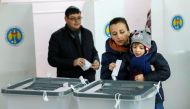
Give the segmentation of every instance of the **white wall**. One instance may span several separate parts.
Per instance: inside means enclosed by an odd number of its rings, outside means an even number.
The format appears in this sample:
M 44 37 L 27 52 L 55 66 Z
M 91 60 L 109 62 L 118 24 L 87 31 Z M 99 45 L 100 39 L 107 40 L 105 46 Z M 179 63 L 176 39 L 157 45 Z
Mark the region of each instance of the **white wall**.
M 131 25 L 135 22 L 135 28 L 140 27 L 137 29 L 141 28 L 144 28 L 146 17 L 146 15 L 149 9 L 150 5 L 150 1 L 148 0 L 143 4 L 141 0 L 127 0 L 129 1 L 123 0 L 116 1 L 114 0 L 109 0 L 109 2 L 106 0 L 86 0 L 68 1 L 66 0 L 62 2 L 58 1 L 54 2 L 53 1 L 51 2 L 34 2 L 33 5 L 34 23 L 34 27 L 36 43 L 36 55 L 37 61 L 36 59 L 37 67 L 37 76 L 45 76 L 49 73 L 52 73 L 52 76 L 56 76 L 56 69 L 50 66 L 47 62 L 48 43 L 51 33 L 65 25 L 64 16 L 64 12 L 67 7 L 71 5 L 74 5 L 78 7 L 82 10 L 82 17 L 83 15 L 82 23 L 84 26 L 92 31 L 94 36 L 95 45 L 99 53 L 100 58 L 102 56 L 100 55 L 104 52 L 104 48 L 106 37 L 104 32 L 105 30 L 105 26 L 113 17 L 120 16 L 122 17 L 131 16 L 130 13 L 131 14 L 129 10 L 144 10 L 142 11 L 137 11 L 132 14 L 136 17 L 130 17 L 126 19 L 129 20 L 129 25 Z M 141 5 L 138 5 L 136 8 L 130 9 L 135 6 L 140 2 Z M 99 72 L 98 70 L 96 78 L 99 79 Z M 120 6 L 116 8 L 112 7 L 116 4 Z M 135 16 L 143 16 L 139 19 L 133 19 L 138 17 Z M 134 26 L 131 26 L 131 30 L 133 30 Z M 129 5 L 129 4 L 133 4 L 134 5 Z
M 112 19 L 115 17 L 125 17 L 129 25 L 130 31 L 132 31 L 136 29 L 143 29 L 145 25 L 146 21 L 146 17 L 147 13 L 150 8 L 150 0 L 143 1 L 141 0 L 108 0 L 97 0 L 95 1 L 94 2 L 94 14 L 95 22 L 94 20 L 95 44 L 97 49 L 100 57 L 101 59 L 102 53 L 106 52 L 105 51 L 105 42 L 108 37 L 107 35 L 106 37 L 105 30 L 106 26 L 110 21 Z M 99 77 L 100 73 L 98 71 L 97 73 L 97 79 L 99 79 Z M 92 20 L 88 21 L 90 20 L 86 21 L 86 22 L 90 22 Z
M 131 29 L 131 31 L 135 29 L 140 29 L 144 27 L 146 16 L 150 6 L 149 5 L 150 0 L 86 0 L 1 0 L 1 2 L 33 2 L 34 28 L 35 33 L 36 57 L 36 63 L 38 76 L 46 76 L 46 72 L 54 72 L 52 76 L 55 76 L 55 69 L 49 66 L 47 62 L 47 50 L 49 38 L 51 33 L 65 24 L 64 19 L 64 12 L 65 8 L 69 5 L 77 5 L 80 9 L 84 9 L 83 12 L 84 16 L 83 23 L 86 27 L 93 31 L 95 38 L 95 43 L 100 55 L 104 50 L 104 44 L 106 37 L 104 33 L 105 25 L 112 17 L 117 16 L 124 16 L 127 20 Z M 189 8 L 188 4 L 190 4 L 188 0 L 152 0 L 152 26 L 152 30 L 153 38 L 156 42 L 158 46 L 158 50 L 163 54 L 168 61 L 170 65 L 171 69 L 171 77 L 167 81 L 163 83 L 165 92 L 166 99 L 165 103 L 165 108 L 170 109 L 189 109 L 190 105 L 188 102 L 190 97 L 190 88 L 188 84 L 189 80 L 189 75 L 190 70 L 188 64 L 190 57 L 188 54 L 190 53 L 189 46 L 188 29 L 190 25 L 188 23 L 190 18 L 188 14 Z M 185 20 L 184 27 L 180 32 L 176 32 L 171 29 L 170 21 L 172 16 L 179 13 L 183 15 Z M 9 78 L 14 78 L 17 76 L 15 72 L 15 75 Z M 6 80 L 1 79 L 1 83 Z M 0 41 L 2 44 L 3 39 L 1 39 Z M 91 13 L 95 13 L 94 15 Z
M 190 105 L 189 103 L 190 97 L 190 89 L 189 85 L 190 69 L 189 65 L 190 57 L 189 52 L 190 54 L 189 42 L 190 38 L 189 37 L 190 19 L 190 15 L 188 14 L 189 6 L 190 2 L 185 0 L 152 0 L 152 30 L 153 38 L 156 42 L 158 46 L 159 51 L 163 54 L 168 61 L 171 69 L 171 77 L 165 82 L 163 82 L 165 93 L 166 101 L 164 102 L 165 106 L 166 109 L 189 109 Z M 176 30 L 172 28 L 172 20 L 175 15 L 180 15 L 183 17 L 184 21 L 184 25 L 182 29 L 180 30 Z
M 150 1 L 152 0 L 125 0 L 124 10 L 125 12 L 125 17 L 127 20 L 129 24 L 130 28 L 131 31 L 135 30 L 144 29 L 147 17 L 147 14 L 150 8 L 151 3 Z
M 74 5 L 78 7 L 82 10 L 83 17 L 82 21 L 84 26 L 92 31 L 94 36 L 95 45 L 99 53 L 100 58 L 101 58 L 101 54 L 105 51 L 104 49 L 105 41 L 107 37 L 104 32 L 105 30 L 105 25 L 114 17 L 119 17 L 117 16 L 126 17 L 127 20 L 129 24 L 131 31 L 135 29 L 140 29 L 144 28 L 145 23 L 146 19 L 146 15 L 150 7 L 150 0 L 143 1 L 141 0 L 106 0 L 15 0 L 2 0 L 2 2 L 32 2 L 33 6 L 34 31 L 35 35 L 36 60 L 37 76 L 46 76 L 50 74 L 54 77 L 56 76 L 56 69 L 50 66 L 47 61 L 48 43 L 51 34 L 56 30 L 64 26 L 65 25 L 64 16 L 64 12 L 67 7 L 71 5 Z M 99 70 L 97 73 L 97 80 L 99 77 Z
M 35 74 L 39 77 L 49 76 L 56 77 L 56 69 L 50 66 L 47 61 L 48 45 L 49 40 L 52 33 L 65 25 L 64 16 L 65 10 L 68 6 L 72 5 L 76 6 L 82 10 L 82 7 L 85 1 L 88 1 L 86 0 L 3 0 L 0 2 L 5 3 L 20 3 L 27 2 L 32 3 L 33 9 L 33 16 L 35 41 L 36 55 L 36 66 L 37 74 Z
M 34 26 L 35 38 L 36 56 L 37 72 L 37 76 L 41 76 L 39 77 L 50 75 L 53 77 L 56 77 L 56 69 L 50 66 L 47 61 L 48 50 L 49 40 L 52 33 L 65 25 L 65 23 L 64 19 L 65 13 L 64 15 L 66 8 L 70 6 L 71 5 L 77 6 L 78 8 L 82 9 L 84 2 L 83 0 L 76 1 L 72 1 L 72 0 L 70 1 L 65 1 L 47 2 L 34 2 L 33 5 L 33 10 Z
M 150 0 L 143 1 L 141 0 L 116 0 L 118 1 L 113 0 L 109 0 L 109 2 L 106 0 L 96 0 L 94 3 L 94 8 L 95 24 L 94 29 L 95 27 L 95 39 L 97 48 L 100 56 L 105 50 L 105 42 L 108 37 L 105 34 L 105 27 L 109 22 L 109 21 L 115 17 L 125 17 L 129 25 L 131 31 L 135 30 L 136 29 L 143 29 L 145 25 L 146 19 L 146 15 L 148 11 L 150 8 Z

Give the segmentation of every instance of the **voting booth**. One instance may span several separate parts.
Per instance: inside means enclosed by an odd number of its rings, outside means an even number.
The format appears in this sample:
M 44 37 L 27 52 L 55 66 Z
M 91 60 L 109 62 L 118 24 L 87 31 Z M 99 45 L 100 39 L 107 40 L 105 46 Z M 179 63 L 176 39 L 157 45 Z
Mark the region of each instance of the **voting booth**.
M 152 12 L 152 35 L 153 41 L 154 39 L 157 44 L 158 48 L 158 52 L 161 52 L 167 60 L 170 66 L 171 71 L 171 75 L 169 79 L 167 81 L 163 82 L 163 87 L 165 94 L 165 100 L 164 104 L 165 108 L 170 109 L 188 109 L 190 106 L 189 102 L 190 98 L 190 93 L 189 95 L 190 89 L 189 85 L 190 69 L 189 65 L 190 55 L 190 45 L 189 41 L 190 39 L 189 35 L 190 21 L 190 15 L 188 11 L 190 9 L 189 5 L 190 1 L 182 0 L 152 0 L 151 10 Z
M 34 77 L 36 74 L 36 64 L 34 38 L 33 23 L 32 4 L 28 4 L 24 3 L 26 4 L 0 4 L 0 52 L 1 50 L 0 57 L 0 88 L 21 80 L 31 77 Z M 2 95 L 0 93 L 0 109 L 4 109 L 4 102 L 2 98 Z

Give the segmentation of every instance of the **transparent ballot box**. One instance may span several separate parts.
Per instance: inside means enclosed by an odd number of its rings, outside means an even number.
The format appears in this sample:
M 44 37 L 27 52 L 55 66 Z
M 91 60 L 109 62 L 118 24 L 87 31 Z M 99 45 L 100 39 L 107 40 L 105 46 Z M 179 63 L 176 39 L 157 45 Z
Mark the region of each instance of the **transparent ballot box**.
M 155 96 L 157 92 L 157 88 L 154 86 L 158 83 L 152 82 L 147 82 L 127 81 L 111 81 L 107 80 L 103 81 L 99 80 L 101 81 L 96 81 L 89 84 L 78 90 L 73 93 L 78 103 L 79 109 L 154 109 L 155 105 Z
M 77 89 L 83 86 L 80 81 L 79 79 L 61 78 L 39 78 L 35 77 L 37 78 L 31 78 L 15 84 L 8 87 L 4 88 L 1 89 L 1 92 L 6 103 L 7 109 L 77 109 L 77 103 L 73 97 L 73 92 L 72 87 L 76 89 Z

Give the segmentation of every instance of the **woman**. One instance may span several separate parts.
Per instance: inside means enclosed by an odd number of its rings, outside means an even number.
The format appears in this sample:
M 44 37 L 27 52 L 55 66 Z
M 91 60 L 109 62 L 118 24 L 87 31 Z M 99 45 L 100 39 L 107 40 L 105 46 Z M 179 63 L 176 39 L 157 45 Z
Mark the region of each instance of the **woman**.
M 110 21 L 109 28 L 111 36 L 106 42 L 105 48 L 106 46 L 106 52 L 102 54 L 102 58 L 101 65 L 102 65 L 101 69 L 101 73 L 100 78 L 106 80 L 104 79 L 110 80 L 112 79 L 111 74 L 113 70 L 116 66 L 116 60 L 118 59 L 122 60 L 124 54 L 129 51 L 130 45 L 130 38 L 131 34 L 129 28 L 129 27 L 126 20 L 125 19 L 120 17 L 116 17 Z M 126 72 L 128 71 L 127 68 L 123 67 L 125 66 L 124 63 L 126 62 L 122 62 L 117 78 L 117 80 L 128 80 L 129 78 L 129 74 Z

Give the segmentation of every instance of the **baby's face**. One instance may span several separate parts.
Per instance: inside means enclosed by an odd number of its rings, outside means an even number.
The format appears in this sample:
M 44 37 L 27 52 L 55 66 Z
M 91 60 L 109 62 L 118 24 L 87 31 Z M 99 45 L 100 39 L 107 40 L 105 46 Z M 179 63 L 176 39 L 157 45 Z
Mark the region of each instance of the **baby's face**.
M 145 53 L 145 48 L 143 44 L 139 43 L 133 43 L 132 46 L 132 50 L 134 55 L 137 57 L 143 56 Z

